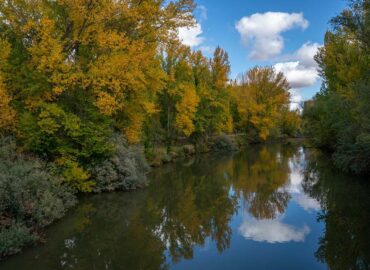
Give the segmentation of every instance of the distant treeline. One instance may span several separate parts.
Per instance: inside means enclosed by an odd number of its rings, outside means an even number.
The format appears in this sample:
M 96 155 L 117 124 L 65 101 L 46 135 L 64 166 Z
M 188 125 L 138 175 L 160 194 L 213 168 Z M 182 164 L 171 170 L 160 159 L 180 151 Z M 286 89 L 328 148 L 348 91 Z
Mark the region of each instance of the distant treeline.
M 324 81 L 320 92 L 312 100 L 305 103 L 303 114 L 305 132 L 311 138 L 314 145 L 328 149 L 333 152 L 333 159 L 338 166 L 344 170 L 364 174 L 370 174 L 370 0 L 351 0 L 348 8 L 339 15 L 331 20 L 332 29 L 326 33 L 324 47 L 320 49 L 316 57 Z

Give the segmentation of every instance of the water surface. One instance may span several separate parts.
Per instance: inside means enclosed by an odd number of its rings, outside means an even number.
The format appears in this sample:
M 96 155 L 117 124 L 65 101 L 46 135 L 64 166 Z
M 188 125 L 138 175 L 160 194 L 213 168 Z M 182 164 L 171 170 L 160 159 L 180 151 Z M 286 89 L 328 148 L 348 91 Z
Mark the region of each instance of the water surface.
M 370 269 L 370 188 L 364 179 L 357 179 L 335 171 L 324 156 L 313 150 L 303 150 L 301 146 L 281 145 L 253 146 L 232 155 L 206 155 L 153 170 L 150 175 L 151 182 L 147 189 L 130 193 L 122 192 L 81 197 L 80 204 L 63 219 L 48 229 L 46 235 L 46 243 L 15 256 L 0 264 L 0 270 L 36 269 L 40 270 L 53 269 L 145 269 L 285 269 Z

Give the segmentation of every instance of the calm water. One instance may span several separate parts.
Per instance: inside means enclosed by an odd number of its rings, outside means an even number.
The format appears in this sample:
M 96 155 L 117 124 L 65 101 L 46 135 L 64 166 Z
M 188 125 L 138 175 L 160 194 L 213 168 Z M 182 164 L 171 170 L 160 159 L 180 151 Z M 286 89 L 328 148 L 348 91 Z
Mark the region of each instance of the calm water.
M 47 230 L 46 244 L 30 249 L 0 264 L 0 269 L 8 270 L 29 269 L 145 269 L 285 269 L 370 269 L 370 187 L 361 180 L 335 172 L 324 157 L 313 150 L 307 151 L 298 146 L 273 145 L 253 147 L 229 156 L 208 155 L 151 171 L 151 183 L 148 189 L 131 193 L 115 193 L 90 196 L 81 199 L 81 203 L 61 221 Z

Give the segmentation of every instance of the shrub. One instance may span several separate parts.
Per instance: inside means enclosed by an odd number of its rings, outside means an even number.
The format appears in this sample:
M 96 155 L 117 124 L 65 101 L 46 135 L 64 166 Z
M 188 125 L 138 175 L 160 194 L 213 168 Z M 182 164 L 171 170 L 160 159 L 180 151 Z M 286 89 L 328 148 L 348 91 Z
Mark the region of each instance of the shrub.
M 34 232 L 50 224 L 56 219 L 61 218 L 70 207 L 75 204 L 76 200 L 74 195 L 68 188 L 61 184 L 62 179 L 52 175 L 43 162 L 35 158 L 17 153 L 15 144 L 13 140 L 9 138 L 0 138 L 0 225 L 1 233 L 0 238 L 1 242 L 0 257 L 17 252 L 24 246 L 36 241 L 39 237 Z
M 36 241 L 37 237 L 31 233 L 30 233 L 29 229 L 22 225 L 14 223 L 7 228 L 0 230 L 0 255 L 3 256 L 14 254 L 19 252 L 22 247 L 30 245 Z
M 346 170 L 352 171 L 358 174 L 369 174 L 370 168 L 370 134 L 360 134 L 356 139 L 355 143 L 349 143 L 345 141 L 339 144 L 337 150 L 334 154 L 334 159 L 335 163 L 338 167 L 343 168 Z
M 183 151 L 185 155 L 192 155 L 196 153 L 196 150 L 194 145 L 184 145 L 183 147 Z
M 234 143 L 230 137 L 224 134 L 222 134 L 215 139 L 213 145 L 213 150 L 216 151 L 222 151 L 226 152 L 237 151 L 238 149 L 238 148 Z
M 116 147 L 116 151 L 114 155 L 100 164 L 90 169 L 95 185 L 93 191 L 97 192 L 119 190 L 130 190 L 146 186 L 147 182 L 146 175 L 150 168 L 140 147 L 136 146 L 128 146 L 126 141 L 121 137 L 123 136 L 116 135 L 113 140 Z

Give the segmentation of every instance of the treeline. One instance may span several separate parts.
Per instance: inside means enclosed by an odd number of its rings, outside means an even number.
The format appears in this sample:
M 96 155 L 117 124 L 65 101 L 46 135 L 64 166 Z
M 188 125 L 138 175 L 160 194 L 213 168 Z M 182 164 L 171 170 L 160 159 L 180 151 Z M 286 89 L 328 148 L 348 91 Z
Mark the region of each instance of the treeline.
M 333 152 L 333 158 L 337 166 L 347 171 L 365 174 L 370 173 L 370 2 L 366 0 L 351 0 L 348 8 L 339 15 L 331 20 L 332 30 L 326 33 L 324 46 L 319 52 L 316 57 L 324 81 L 320 92 L 310 101 L 306 102 L 303 114 L 305 130 L 307 134 L 312 140 L 315 146 L 324 147 Z
M 289 86 L 284 76 L 270 68 L 256 67 L 235 81 L 229 81 L 230 66 L 228 55 L 222 48 L 216 48 L 212 58 L 205 57 L 201 51 L 194 51 L 182 44 L 177 35 L 179 27 L 191 27 L 196 22 L 192 14 L 195 7 L 192 0 L 162 1 L 153 0 L 105 1 L 79 0 L 0 0 L 0 137 L 0 168 L 0 256 L 17 252 L 23 246 L 41 238 L 41 229 L 63 214 L 74 201 L 73 193 L 134 189 L 145 185 L 148 166 L 140 146 L 144 146 L 147 154 L 156 145 L 164 145 L 169 152 L 172 146 L 185 141 L 195 145 L 198 150 L 208 144 L 210 138 L 226 133 L 245 132 L 249 141 L 259 142 L 285 135 L 295 135 L 299 129 L 299 115 L 289 110 Z M 218 143 L 224 148 L 229 141 L 223 137 Z
M 166 1 L 74 1 L 70 0 L 50 1 L 3 1 L 0 5 L 1 58 L 0 75 L 1 115 L 0 122 L 1 132 L 13 135 L 16 139 L 20 150 L 36 154 L 41 158 L 56 165 L 56 171 L 77 191 L 92 191 L 96 185 L 95 167 L 106 165 L 106 171 L 118 166 L 105 164 L 112 156 L 117 155 L 117 145 L 126 141 L 129 145 L 142 144 L 147 148 L 162 142 L 169 148 L 179 140 L 186 139 L 195 144 L 202 145 L 210 136 L 239 130 L 248 133 L 251 140 L 260 141 L 286 133 L 294 133 L 298 122 L 297 114 L 289 111 L 289 85 L 282 74 L 276 74 L 272 68 L 255 68 L 234 82 L 229 81 L 230 65 L 227 52 L 220 48 L 216 49 L 212 58 L 208 59 L 199 51 L 193 51 L 178 40 L 177 28 L 194 25 L 195 20 L 192 15 L 194 5 L 192 0 Z

